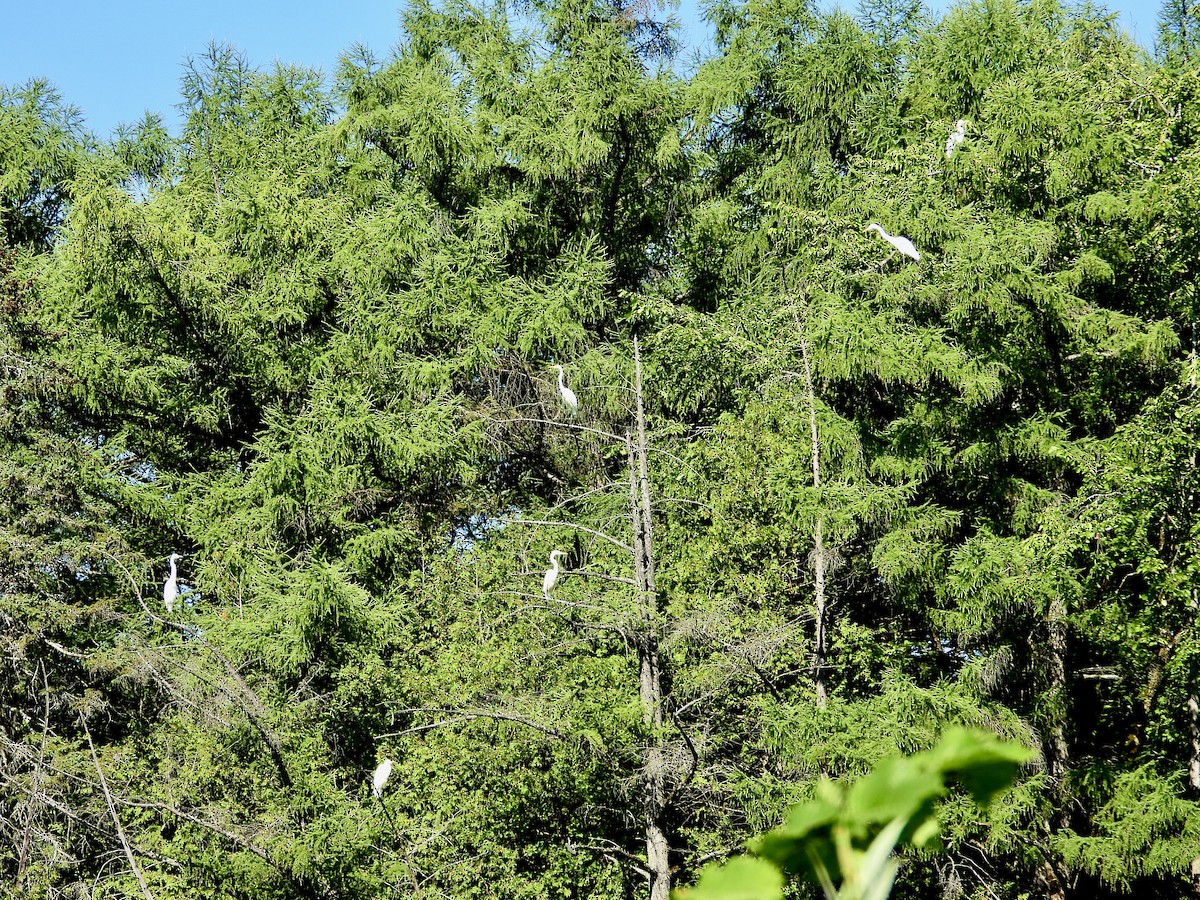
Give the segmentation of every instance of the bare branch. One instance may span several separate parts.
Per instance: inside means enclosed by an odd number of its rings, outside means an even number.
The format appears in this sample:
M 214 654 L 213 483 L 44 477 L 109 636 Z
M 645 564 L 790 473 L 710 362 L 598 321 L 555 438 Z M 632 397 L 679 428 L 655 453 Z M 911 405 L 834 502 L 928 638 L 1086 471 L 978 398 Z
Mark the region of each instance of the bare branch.
M 576 502 L 594 494 L 606 492 L 612 488 L 625 486 L 626 481 L 614 481 L 592 489 L 564 498 L 548 510 L 554 512 L 569 504 Z
M 569 528 L 593 535 L 609 542 L 620 549 L 628 553 L 633 553 L 633 547 L 603 532 L 576 524 L 567 522 L 544 520 L 538 520 L 522 518 L 509 518 L 505 517 L 497 520 L 509 524 L 526 524 L 555 527 Z
M 138 604 L 147 616 L 166 627 L 174 628 L 200 644 L 222 663 L 228 673 L 241 690 L 249 705 L 239 704 L 253 726 L 264 740 L 284 786 L 291 787 L 292 781 L 284 759 L 280 742 L 264 721 L 266 710 L 256 693 L 252 690 L 229 660 L 204 638 L 200 631 L 185 623 L 170 621 L 160 616 L 149 608 L 134 578 L 127 568 L 112 554 L 101 551 L 112 560 L 126 575 L 134 589 Z
M 494 419 L 490 421 L 500 424 L 539 424 L 560 427 L 599 435 L 617 441 L 623 441 L 622 437 L 596 428 L 558 421 L 533 418 L 522 417 L 510 419 Z
M 579 850 L 588 850 L 600 853 L 611 861 L 619 865 L 623 863 L 632 868 L 645 878 L 650 878 L 652 873 L 645 867 L 645 861 L 640 857 L 623 849 L 611 841 L 605 846 L 578 843 L 568 838 L 567 849 L 572 852 Z M 621 857 L 620 861 L 613 857 Z
M 291 876 L 273 859 L 268 851 L 253 844 L 240 835 L 212 822 L 200 818 L 177 807 L 161 802 L 143 802 L 121 799 L 122 805 L 133 808 L 162 810 L 213 833 L 225 838 L 244 850 L 259 858 L 290 880 Z
M 41 637 L 44 642 L 53 649 L 63 655 L 75 659 L 82 660 L 87 658 L 85 654 L 78 653 L 71 651 L 59 644 L 42 635 Z
M 614 582 L 636 587 L 636 582 L 632 579 L 621 576 L 616 576 L 584 570 L 573 569 L 568 571 L 572 577 L 579 578 L 587 578 Z
M 690 782 L 696 773 L 700 760 L 700 756 L 694 744 L 675 714 L 671 713 L 671 718 L 684 741 L 692 758 L 692 763 L 687 775 L 670 793 L 665 801 L 665 805 L 669 806 L 673 803 L 674 799 Z
M 80 715 L 80 722 L 86 735 L 92 760 L 118 837 L 130 866 L 146 900 L 154 900 L 134 856 L 119 819 L 106 779 L 99 763 L 92 738 L 85 719 Z
M 478 718 L 485 718 L 511 722 L 525 726 L 560 740 L 565 739 L 565 735 L 557 730 L 512 713 L 481 710 L 458 710 L 446 708 L 409 708 L 396 711 L 398 714 L 409 713 L 424 713 L 447 714 L 453 717 L 425 726 L 420 726 L 398 732 L 384 733 L 378 737 L 395 737 L 474 720 Z

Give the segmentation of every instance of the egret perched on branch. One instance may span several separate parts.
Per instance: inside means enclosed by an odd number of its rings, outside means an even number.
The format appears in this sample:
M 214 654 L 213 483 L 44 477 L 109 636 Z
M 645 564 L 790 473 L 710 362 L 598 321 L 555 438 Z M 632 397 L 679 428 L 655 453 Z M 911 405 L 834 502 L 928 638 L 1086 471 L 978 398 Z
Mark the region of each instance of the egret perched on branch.
M 557 550 L 553 550 L 550 554 L 551 567 L 545 574 L 543 581 L 543 593 L 547 600 L 550 600 L 550 592 L 559 577 L 560 569 L 558 559 L 559 556 L 566 555 L 565 551 Z
M 372 794 L 377 798 L 381 798 L 384 787 L 392 771 L 393 763 L 390 759 L 385 759 L 374 771 L 372 783 Z
M 911 240 L 906 237 L 900 236 L 891 236 L 877 223 L 872 222 L 867 227 L 866 231 L 877 231 L 881 238 L 894 247 L 896 251 L 918 262 L 921 257 Z
M 947 140 L 945 153 L 948 159 L 952 156 L 954 149 L 965 140 L 967 123 L 965 119 L 959 119 L 956 123 L 955 131 L 951 132 Z
M 573 415 L 577 411 L 578 407 L 578 401 L 575 393 L 564 383 L 564 370 L 562 365 L 556 364 L 555 367 L 558 373 L 558 390 L 563 401 Z
M 168 614 L 173 613 L 174 604 L 179 594 L 178 586 L 177 561 L 182 558 L 181 554 L 173 553 L 167 558 L 170 565 L 170 573 L 163 587 L 163 600 Z

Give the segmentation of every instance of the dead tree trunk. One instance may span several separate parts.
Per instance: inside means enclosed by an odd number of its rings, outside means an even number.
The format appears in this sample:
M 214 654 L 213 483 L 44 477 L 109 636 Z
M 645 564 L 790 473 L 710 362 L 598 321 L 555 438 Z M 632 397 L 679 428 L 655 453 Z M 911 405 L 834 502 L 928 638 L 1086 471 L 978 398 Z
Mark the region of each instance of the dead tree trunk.
M 646 432 L 640 350 L 635 336 L 634 343 L 636 413 L 636 432 L 626 434 L 630 485 L 630 505 L 633 533 L 635 589 L 642 620 L 641 632 L 637 640 L 639 660 L 639 690 L 644 720 L 651 737 L 645 753 L 643 772 L 644 782 L 643 810 L 650 900 L 669 900 L 671 885 L 670 846 L 665 827 L 667 791 L 667 759 L 661 740 L 663 725 L 663 693 L 659 649 L 660 630 L 655 580 Z

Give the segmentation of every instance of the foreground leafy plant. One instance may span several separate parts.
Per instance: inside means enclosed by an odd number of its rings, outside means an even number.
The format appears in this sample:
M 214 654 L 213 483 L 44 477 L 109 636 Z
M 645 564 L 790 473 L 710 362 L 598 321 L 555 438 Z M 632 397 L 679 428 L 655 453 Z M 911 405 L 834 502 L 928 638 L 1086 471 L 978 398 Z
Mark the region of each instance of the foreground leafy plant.
M 926 752 L 882 760 L 870 774 L 849 785 L 826 780 L 819 784 L 813 800 L 793 807 L 784 824 L 750 843 L 751 855 L 705 868 L 696 887 L 676 893 L 679 900 L 783 900 L 786 877 L 800 874 L 819 883 L 830 900 L 883 900 L 889 895 L 899 866 L 891 852 L 900 844 L 928 850 L 937 847 L 941 833 L 935 806 L 956 782 L 982 807 L 1011 784 L 1019 766 L 1030 759 L 1032 752 L 1020 745 L 1002 742 L 985 732 L 955 727 L 946 731 L 937 745 Z

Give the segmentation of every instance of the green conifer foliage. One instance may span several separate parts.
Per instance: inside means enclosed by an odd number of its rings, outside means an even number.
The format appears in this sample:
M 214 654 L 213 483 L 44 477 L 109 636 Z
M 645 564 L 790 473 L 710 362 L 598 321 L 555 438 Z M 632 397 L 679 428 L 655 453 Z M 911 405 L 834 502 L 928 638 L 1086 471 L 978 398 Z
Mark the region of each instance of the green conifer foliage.
M 0 776 L 2 896 L 301 897 L 662 897 L 814 795 L 821 778 L 859 775 L 893 752 L 923 752 L 950 723 L 985 729 L 1039 753 L 1012 790 L 983 813 L 955 794 L 944 805 L 945 858 L 907 852 L 895 896 L 1186 896 L 1196 858 L 1200 767 L 1192 532 L 1197 258 L 1195 80 L 1177 52 L 1156 63 L 1130 45 L 1106 15 L 1045 2 L 969 1 L 931 22 L 917 5 L 869 4 L 858 19 L 789 2 L 713 4 L 718 49 L 686 82 L 671 72 L 669 31 L 649 6 L 558 0 L 524 6 L 412 3 L 388 58 L 349 50 L 329 91 L 316 73 L 280 64 L 266 72 L 219 44 L 186 65 L 180 135 L 149 118 L 94 146 L 50 89 L 35 84 L 0 94 Z M 388 758 L 390 777 L 374 792 L 370 774 Z M 163 595 L 171 553 L 179 590 Z
M 45 249 L 62 218 L 68 200 L 69 182 L 90 145 L 90 137 L 82 128 L 79 111 L 65 102 L 51 85 L 41 80 L 31 80 L 23 85 L 0 88 L 0 187 L 0 239 L 10 246 L 29 246 Z

